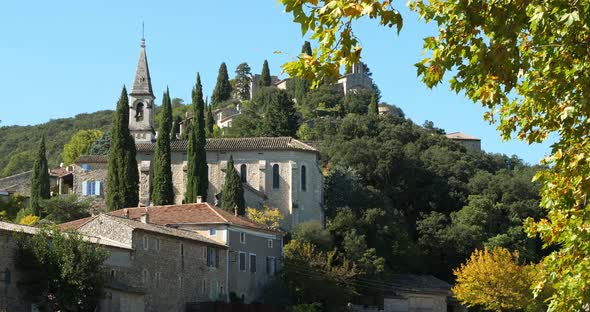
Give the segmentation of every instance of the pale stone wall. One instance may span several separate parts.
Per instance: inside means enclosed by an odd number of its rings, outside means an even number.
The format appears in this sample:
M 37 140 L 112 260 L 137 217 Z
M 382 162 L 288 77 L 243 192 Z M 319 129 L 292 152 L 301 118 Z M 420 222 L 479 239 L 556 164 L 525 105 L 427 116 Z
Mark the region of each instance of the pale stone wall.
M 435 312 L 447 312 L 447 299 L 445 295 L 434 295 L 411 293 L 400 294 L 402 298 L 384 298 L 384 312 L 420 312 L 424 311 Z
M 236 151 L 231 153 L 234 159 L 235 168 L 239 172 L 242 164 L 246 164 L 247 172 L 247 183 L 254 189 L 266 195 L 267 199 L 263 203 L 260 195 L 247 193 L 245 197 L 247 206 L 257 208 L 264 204 L 279 209 L 285 217 L 282 224 L 285 229 L 290 230 L 296 225 L 305 221 L 316 220 L 322 222 L 324 217 L 321 205 L 323 201 L 323 178 L 319 165 L 318 154 L 298 151 Z M 209 185 L 207 201 L 215 204 L 215 195 L 222 191 L 230 153 L 216 152 L 207 152 L 207 158 L 209 174 Z M 91 169 L 82 172 L 81 164 L 74 165 L 74 193 L 82 195 L 81 185 L 83 181 L 97 180 L 101 181 L 101 195 L 97 197 L 97 202 L 104 207 L 104 193 L 106 189 L 107 163 L 89 164 Z M 173 152 L 171 156 L 173 183 L 176 204 L 182 204 L 186 190 L 186 152 Z M 153 172 L 153 153 L 144 153 L 138 152 L 137 157 L 140 174 L 140 199 L 142 204 L 149 205 L 149 196 L 150 178 Z M 279 189 L 273 189 L 273 167 L 276 163 L 279 167 L 280 176 Z M 301 167 L 306 166 L 307 178 L 307 186 L 305 191 L 301 186 Z
M 207 244 L 192 240 L 189 240 L 131 228 L 106 218 L 97 218 L 80 228 L 81 232 L 98 236 L 105 236 L 109 238 L 126 244 L 130 241 L 133 250 L 130 254 L 131 265 L 108 265 L 107 272 L 111 279 L 132 289 L 138 289 L 145 293 L 145 311 L 184 311 L 186 302 L 203 302 L 215 300 L 226 300 L 227 288 L 227 252 L 225 248 L 215 247 L 219 253 L 219 268 L 208 267 L 206 260 L 206 250 Z M 121 296 L 110 294 L 114 300 L 121 300 Z M 148 246 L 144 249 L 144 236 L 147 240 Z M 106 301 L 105 305 L 112 306 L 117 304 Z
M 453 141 L 458 143 L 469 149 L 476 151 L 481 151 L 481 141 L 477 140 L 468 140 L 452 139 Z
M 153 103 L 154 97 L 149 95 L 137 96 L 139 95 L 131 95 L 129 99 L 130 106 L 129 109 L 129 128 L 132 135 L 136 142 L 152 142 L 154 139 L 154 131 L 153 127 L 154 123 L 154 118 Z M 143 118 L 139 119 L 136 118 L 137 112 L 137 108 L 140 103 L 143 105 Z
M 82 166 L 84 164 L 75 164 L 72 166 L 73 170 L 73 185 L 72 192 L 80 197 L 90 197 L 93 199 L 92 206 L 95 212 L 104 211 L 106 206 L 105 201 L 105 196 L 107 185 L 108 163 L 88 163 L 88 169 L 83 171 Z M 82 187 L 84 181 L 101 181 L 100 190 L 100 195 L 94 196 L 83 196 Z
M 0 230 L 0 249 L 2 252 L 2 256 L 0 256 L 0 311 L 30 311 L 30 303 L 26 303 L 23 298 L 17 287 L 17 283 L 20 277 L 18 272 L 15 267 L 15 256 L 17 249 L 16 241 L 14 239 L 13 232 Z M 8 268 L 11 282 L 5 282 L 5 273 Z
M 344 94 L 346 95 L 348 91 L 352 89 L 363 88 L 372 88 L 372 79 L 367 75 L 363 73 L 352 73 L 339 78 L 338 82 L 342 87 Z

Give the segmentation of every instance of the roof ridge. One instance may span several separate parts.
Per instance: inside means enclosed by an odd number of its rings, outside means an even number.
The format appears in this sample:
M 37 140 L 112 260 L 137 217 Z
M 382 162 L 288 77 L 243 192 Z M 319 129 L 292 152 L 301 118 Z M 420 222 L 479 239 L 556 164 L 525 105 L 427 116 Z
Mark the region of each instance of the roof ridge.
M 216 211 L 216 207 L 215 207 L 211 205 L 207 202 L 204 203 L 210 208 L 208 209 L 210 209 L 217 215 L 224 220 L 226 220 L 224 221 L 230 223 L 234 224 L 232 222 L 224 217 L 218 212 Z

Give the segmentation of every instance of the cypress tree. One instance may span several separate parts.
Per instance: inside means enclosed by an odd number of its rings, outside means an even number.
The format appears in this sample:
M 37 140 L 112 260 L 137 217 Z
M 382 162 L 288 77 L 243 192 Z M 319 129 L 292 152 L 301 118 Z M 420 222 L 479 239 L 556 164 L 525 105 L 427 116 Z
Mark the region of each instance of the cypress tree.
M 257 105 L 263 108 L 264 113 L 260 127 L 262 131 L 261 135 L 266 136 L 295 136 L 297 129 L 297 119 L 296 112 L 293 101 L 289 97 L 286 91 L 275 88 L 262 88 L 256 95 L 254 100 Z
M 238 173 L 234 166 L 233 156 L 230 155 L 230 158 L 227 164 L 226 174 L 223 187 L 221 203 L 221 208 L 233 214 L 235 208 L 237 207 L 238 211 L 238 215 L 245 215 L 245 208 L 244 191 L 243 186 Z
M 311 46 L 309 41 L 305 41 L 302 47 L 301 53 L 304 53 L 310 56 L 312 55 L 312 51 Z
M 263 66 L 260 78 L 258 82 L 259 87 L 266 87 L 271 86 L 272 82 L 270 73 L 269 66 L 267 60 L 265 60 Z
M 213 134 L 215 122 L 212 111 L 212 107 L 210 105 L 206 105 L 207 109 L 206 124 L 206 133 L 207 137 L 213 137 Z
M 109 149 L 108 171 L 106 201 L 108 209 L 115 210 L 127 207 L 136 207 L 139 201 L 139 175 L 136 157 L 136 149 L 134 140 L 131 135 L 128 127 L 129 119 L 129 103 L 126 89 L 124 85 L 117 106 L 113 122 L 111 133 L 111 145 Z
M 215 106 L 220 103 L 231 99 L 232 88 L 230 83 L 226 65 L 224 62 L 220 66 L 217 79 L 216 85 L 214 89 L 213 93 L 211 97 L 211 105 Z
M 368 115 L 374 116 L 378 116 L 379 115 L 379 111 L 377 101 L 377 96 L 375 92 L 373 92 L 371 99 L 371 101 L 368 108 Z
M 235 88 L 234 92 L 235 94 L 235 98 L 239 100 L 250 100 L 251 69 L 245 61 L 244 63 L 239 64 L 235 71 L 236 75 L 234 80 L 235 82 Z
M 206 159 L 206 153 L 205 149 L 206 141 L 206 136 L 204 112 L 204 105 L 201 81 L 199 73 L 197 76 L 197 82 L 192 92 L 193 106 L 193 119 L 192 130 L 189 135 L 189 139 L 187 151 L 187 188 L 185 196 L 185 203 L 196 203 L 196 197 L 200 195 L 205 202 L 207 198 L 208 182 L 208 169 Z
M 46 199 L 50 198 L 50 180 L 46 155 L 45 136 L 43 135 L 40 141 L 33 167 L 30 182 L 30 205 L 33 215 L 40 216 L 40 203 L 41 199 Z
M 151 192 L 151 199 L 154 205 L 168 205 L 174 203 L 174 195 L 172 178 L 171 165 L 170 136 L 172 128 L 172 111 L 171 102 L 168 88 L 163 96 L 162 113 L 156 142 L 153 171 L 153 176 Z

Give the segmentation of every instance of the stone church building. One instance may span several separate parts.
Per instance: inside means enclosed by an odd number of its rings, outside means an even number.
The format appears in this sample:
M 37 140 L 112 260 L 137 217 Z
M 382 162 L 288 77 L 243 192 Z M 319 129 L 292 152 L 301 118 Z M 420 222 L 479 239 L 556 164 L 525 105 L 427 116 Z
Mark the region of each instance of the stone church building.
M 319 163 L 319 152 L 315 148 L 293 138 L 287 137 L 257 137 L 253 138 L 229 138 L 207 139 L 206 154 L 209 173 L 209 184 L 207 202 L 215 204 L 220 197 L 230 155 L 233 156 L 235 168 L 240 174 L 244 185 L 246 206 L 256 208 L 266 205 L 280 209 L 285 217 L 282 225 L 287 231 L 299 223 L 312 220 L 323 222 L 323 178 Z M 139 184 L 140 206 L 150 206 L 150 190 L 156 134 L 154 130 L 154 96 L 145 48 L 145 42 L 142 38 L 141 51 L 133 85 L 129 97 L 129 128 L 136 142 L 138 163 L 140 176 Z M 108 157 L 103 155 L 86 155 L 78 158 L 74 166 L 74 193 L 84 196 L 94 196 L 98 206 L 103 205 L 107 182 Z M 186 189 L 187 171 L 187 141 L 178 140 L 171 143 L 173 184 L 176 204 L 182 204 Z

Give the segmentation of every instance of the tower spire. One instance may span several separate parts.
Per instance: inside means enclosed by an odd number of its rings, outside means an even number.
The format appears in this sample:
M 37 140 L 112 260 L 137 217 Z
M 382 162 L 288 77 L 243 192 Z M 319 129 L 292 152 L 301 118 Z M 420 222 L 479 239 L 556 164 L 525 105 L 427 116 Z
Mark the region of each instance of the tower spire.
M 147 59 L 145 47 L 144 27 L 144 23 L 142 21 L 142 33 L 140 54 L 139 58 L 135 77 L 133 85 L 131 91 L 130 95 L 149 95 L 153 96 L 151 81 Z
M 145 26 L 144 28 L 144 23 L 142 20 L 142 34 L 141 43 L 142 41 L 141 46 L 143 48 L 145 48 L 145 38 L 144 34 Z

